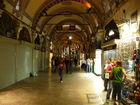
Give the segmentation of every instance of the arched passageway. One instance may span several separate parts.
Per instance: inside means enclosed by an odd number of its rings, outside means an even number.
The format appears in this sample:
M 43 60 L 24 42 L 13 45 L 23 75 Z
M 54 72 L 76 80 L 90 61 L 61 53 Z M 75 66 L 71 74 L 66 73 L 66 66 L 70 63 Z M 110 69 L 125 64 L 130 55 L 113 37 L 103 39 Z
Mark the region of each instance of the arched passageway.
M 139 20 L 140 22 L 139 13 L 139 0 L 0 0 L 0 59 L 0 89 L 8 86 L 18 82 L 22 84 L 24 88 L 22 89 L 32 92 L 37 96 L 30 97 L 30 94 L 24 94 L 26 98 L 23 96 L 29 103 L 33 104 L 42 102 L 52 104 L 57 104 L 50 99 L 45 101 L 45 97 L 53 97 L 52 93 L 54 88 L 56 89 L 56 95 L 60 95 L 60 99 L 62 99 L 62 94 L 64 94 L 68 97 L 64 97 L 65 101 L 69 102 L 69 104 L 74 104 L 78 105 L 89 104 L 91 100 L 89 96 L 98 97 L 100 102 L 93 102 L 92 104 L 96 103 L 98 105 L 102 103 L 101 100 L 106 101 L 101 96 L 96 94 L 96 92 L 90 89 L 94 89 L 98 87 L 96 84 L 96 80 L 94 82 L 94 78 L 100 81 L 103 82 L 100 77 L 96 77 L 93 73 L 99 76 L 103 77 L 105 72 L 104 69 L 107 60 L 112 58 L 115 63 L 115 60 L 123 61 L 124 67 L 131 78 L 137 82 L 139 81 L 139 58 L 139 44 Z M 58 71 L 58 65 L 56 62 L 57 66 L 52 66 L 57 57 L 58 59 L 62 58 L 65 62 L 67 60 L 69 63 L 69 71 L 73 69 L 73 75 L 70 71 L 71 76 L 66 72 L 64 78 L 69 81 L 61 85 L 56 83 L 55 81 L 58 77 L 55 72 Z M 30 76 L 37 76 L 37 73 L 41 71 L 45 74 L 39 73 L 38 77 L 28 79 L 24 81 L 19 82 Z M 10 101 L 4 102 L 3 97 L 10 97 L 2 94 L 0 94 L 2 96 L 0 103 L 9 104 Z M 22 94 L 22 90 L 17 83 L 17 89 L 15 93 L 12 90 L 10 95 L 15 94 L 19 89 Z M 45 91 L 47 95 L 41 94 L 42 96 L 40 100 L 36 100 L 38 97 L 38 93 L 43 93 Z M 18 100 L 13 100 L 12 103 L 19 101 L 24 102 L 26 101 L 15 96 Z M 43 82 L 42 78 L 47 84 L 42 87 L 38 87 L 38 85 L 44 85 L 38 81 Z M 62 105 L 68 103 L 55 101 Z M 28 95 L 30 100 L 35 100 L 35 102 L 31 101 L 30 103 L 28 100 Z M 89 103 L 86 103 L 85 98 L 85 93 L 87 99 Z M 136 97 L 133 97 L 135 101 L 139 102 Z M 84 71 L 80 71 L 80 67 L 83 67 Z M 105 94 L 101 91 L 104 89 L 100 89 L 100 94 Z M 35 90 L 32 91 L 33 86 L 36 86 Z M 70 87 L 67 94 L 66 89 Z M 31 82 L 31 86 L 27 84 Z M 74 102 L 70 102 L 71 98 Z M 76 96 L 75 92 L 76 93 L 80 96 Z M 11 86 L 10 89 L 14 89 Z M 85 101 L 79 102 L 79 101 L 83 100 Z M 92 72 L 90 73 L 84 73 L 87 72 Z M 47 76 L 49 78 L 44 78 Z

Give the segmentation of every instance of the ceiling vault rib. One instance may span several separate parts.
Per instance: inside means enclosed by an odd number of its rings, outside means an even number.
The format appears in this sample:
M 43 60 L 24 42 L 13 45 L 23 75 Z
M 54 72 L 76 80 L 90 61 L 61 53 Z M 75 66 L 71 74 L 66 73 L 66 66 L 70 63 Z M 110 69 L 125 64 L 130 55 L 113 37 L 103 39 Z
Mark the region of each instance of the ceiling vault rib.
M 51 16 L 64 15 L 78 15 L 91 14 L 97 14 L 94 12 L 80 12 L 74 13 L 70 12 L 72 13 L 66 13 L 54 14 L 50 14 L 44 13 L 46 14 L 42 15 L 42 17 L 47 16 Z
M 90 25 L 88 24 L 59 24 L 55 23 L 57 24 L 44 24 L 47 25 Z
M 37 11 L 34 16 L 33 27 L 36 27 L 36 25 L 40 17 L 40 13 L 44 10 L 46 11 L 50 8 L 59 3 L 64 2 L 63 0 L 56 0 L 58 1 L 54 0 L 53 1 L 49 0 L 51 1 L 46 0 L 46 2 L 45 0 Z M 83 0 L 64 0 L 67 2 L 68 1 L 72 1 L 79 2 L 83 4 Z M 38 15 L 38 13 L 39 13 L 39 14 Z
M 50 21 L 52 20 L 50 19 L 56 18 L 54 17 L 58 15 L 56 15 L 54 16 L 53 17 L 48 19 L 49 20 L 46 20 L 42 26 L 41 31 L 43 30 L 45 25 Z M 79 16 L 81 18 L 89 25 L 91 24 L 89 23 L 88 22 L 83 16 L 79 15 L 73 13 L 73 15 Z

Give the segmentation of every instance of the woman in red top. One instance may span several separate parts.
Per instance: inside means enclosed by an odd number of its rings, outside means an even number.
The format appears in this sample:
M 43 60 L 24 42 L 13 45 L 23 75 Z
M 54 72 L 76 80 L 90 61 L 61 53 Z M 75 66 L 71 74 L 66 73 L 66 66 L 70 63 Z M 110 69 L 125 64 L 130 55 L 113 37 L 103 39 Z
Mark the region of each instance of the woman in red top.
M 64 66 L 64 62 L 62 58 L 60 58 L 58 64 L 59 74 L 60 78 L 60 82 L 63 82 L 63 76 Z

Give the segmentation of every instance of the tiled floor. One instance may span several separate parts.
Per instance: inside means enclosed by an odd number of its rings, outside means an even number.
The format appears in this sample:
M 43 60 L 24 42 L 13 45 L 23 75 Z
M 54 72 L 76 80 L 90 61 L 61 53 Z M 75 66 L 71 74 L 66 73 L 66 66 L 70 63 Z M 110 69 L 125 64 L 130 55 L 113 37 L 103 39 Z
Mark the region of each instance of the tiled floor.
M 93 74 L 92 73 L 76 72 L 72 74 L 64 74 L 64 79 L 63 83 L 60 83 L 59 80 L 59 76 L 57 73 L 53 74 L 50 72 L 41 72 L 43 73 L 39 73 L 37 77 L 31 77 L 22 81 L 19 82 L 7 88 L 1 90 L 0 93 L 0 105 L 100 105 L 104 103 L 105 101 L 105 95 L 106 93 L 102 90 L 104 89 L 103 84 L 103 82 L 101 78 L 96 76 Z

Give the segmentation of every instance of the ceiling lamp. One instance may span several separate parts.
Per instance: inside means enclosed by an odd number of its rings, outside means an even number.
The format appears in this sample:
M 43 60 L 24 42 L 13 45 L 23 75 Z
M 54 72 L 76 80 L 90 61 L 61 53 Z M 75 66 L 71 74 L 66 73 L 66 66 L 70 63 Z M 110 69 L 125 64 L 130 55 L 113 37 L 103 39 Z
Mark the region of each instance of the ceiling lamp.
M 85 1 L 84 4 L 87 8 L 91 8 L 91 4 L 87 1 Z
M 110 30 L 109 35 L 110 36 L 114 35 L 115 34 L 113 30 Z
M 72 36 L 69 36 L 69 40 L 73 39 L 72 38 Z

